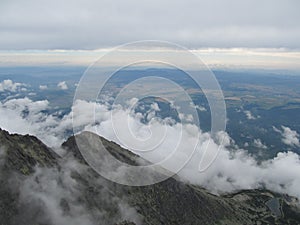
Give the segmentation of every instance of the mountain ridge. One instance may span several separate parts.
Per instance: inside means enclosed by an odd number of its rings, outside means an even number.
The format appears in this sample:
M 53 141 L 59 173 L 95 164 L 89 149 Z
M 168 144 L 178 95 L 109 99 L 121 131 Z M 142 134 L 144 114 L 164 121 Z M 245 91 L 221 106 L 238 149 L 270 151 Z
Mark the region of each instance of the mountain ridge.
M 299 210 L 293 206 L 294 198 L 266 190 L 247 190 L 222 196 L 216 196 L 211 194 L 206 190 L 200 187 L 183 182 L 172 177 L 160 183 L 142 187 L 133 187 L 117 184 L 107 180 L 99 175 L 85 163 L 85 161 L 77 147 L 75 137 L 71 136 L 67 141 L 62 144 L 62 148 L 68 153 L 61 157 L 34 136 L 26 135 L 10 134 L 6 131 L 0 129 L 1 168 L 0 209 L 0 221 L 7 225 L 14 224 L 22 224 L 22 210 L 19 199 L 23 192 L 8 185 L 6 180 L 13 180 L 16 173 L 22 182 L 32 178 L 35 185 L 41 185 L 42 181 L 36 173 L 39 168 L 54 169 L 61 173 L 70 169 L 70 177 L 74 180 L 78 194 L 74 199 L 69 200 L 61 197 L 59 206 L 64 215 L 71 214 L 72 205 L 80 204 L 84 208 L 95 218 L 99 217 L 99 212 L 105 212 L 100 221 L 96 219 L 90 224 L 202 224 L 298 224 L 300 220 Z M 101 137 L 97 136 L 115 157 L 130 164 L 138 165 L 140 161 L 139 157 L 116 144 Z M 42 213 L 33 207 L 32 214 L 39 215 L 29 217 L 37 224 L 55 224 L 51 218 L 45 217 L 47 210 L 42 208 Z M 125 202 L 126 207 L 134 211 L 140 219 L 128 217 L 122 218 L 119 205 L 120 202 Z M 276 216 L 266 203 L 272 199 L 278 199 L 281 214 Z M 77 165 L 70 168 L 66 167 L 69 162 Z M 85 135 L 96 135 L 91 133 L 85 133 Z

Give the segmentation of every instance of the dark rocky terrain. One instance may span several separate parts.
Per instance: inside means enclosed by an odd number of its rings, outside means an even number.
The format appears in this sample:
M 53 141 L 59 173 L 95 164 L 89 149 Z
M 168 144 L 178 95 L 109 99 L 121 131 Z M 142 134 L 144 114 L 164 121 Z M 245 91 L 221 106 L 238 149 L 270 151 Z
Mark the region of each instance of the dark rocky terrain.
M 74 137 L 70 137 L 62 146 L 65 152 L 63 156 L 58 155 L 35 137 L 27 135 L 10 134 L 4 130 L 0 130 L 0 225 L 16 225 L 20 224 L 31 225 L 81 224 L 85 225 L 92 224 L 118 224 L 122 225 L 145 224 L 154 225 L 162 224 L 167 225 L 202 224 L 300 224 L 300 211 L 297 207 L 295 198 L 265 190 L 248 190 L 222 196 L 215 196 L 202 188 L 188 184 L 174 178 L 170 178 L 160 183 L 149 186 L 139 187 L 131 187 L 117 184 L 104 179 L 96 173 L 86 164 L 77 147 Z M 140 158 L 114 143 L 101 138 L 102 142 L 113 155 L 120 160 L 134 165 L 139 164 Z M 86 132 L 79 135 L 95 135 Z

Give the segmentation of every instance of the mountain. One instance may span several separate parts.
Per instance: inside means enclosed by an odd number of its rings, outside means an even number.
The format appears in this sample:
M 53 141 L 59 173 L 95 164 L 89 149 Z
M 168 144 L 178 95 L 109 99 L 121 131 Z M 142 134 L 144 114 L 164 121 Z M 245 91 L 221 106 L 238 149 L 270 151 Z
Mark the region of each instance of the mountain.
M 265 190 L 246 190 L 222 196 L 213 195 L 203 188 L 186 183 L 175 177 L 170 178 L 162 182 L 148 186 L 138 187 L 127 186 L 114 183 L 102 177 L 86 164 L 76 144 L 75 137 L 70 137 L 61 147 L 62 156 L 57 154 L 34 136 L 26 135 L 10 134 L 6 131 L 0 129 L 0 224 L 8 225 L 29 224 L 43 225 L 90 224 L 116 224 L 121 225 L 148 224 L 155 225 L 162 224 L 166 225 L 199 224 L 300 224 L 300 212 L 295 198 Z M 90 138 L 99 139 L 114 157 L 129 164 L 136 165 L 140 164 L 142 159 L 116 144 L 89 132 L 83 132 L 76 138 Z

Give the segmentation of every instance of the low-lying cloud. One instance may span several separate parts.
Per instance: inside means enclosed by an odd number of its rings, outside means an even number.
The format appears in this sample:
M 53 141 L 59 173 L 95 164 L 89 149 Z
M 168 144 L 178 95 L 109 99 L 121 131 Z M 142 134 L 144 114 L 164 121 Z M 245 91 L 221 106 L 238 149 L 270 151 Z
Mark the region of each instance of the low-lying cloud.
M 274 131 L 275 131 L 281 134 L 282 136 L 282 141 L 283 143 L 292 147 L 300 147 L 299 134 L 295 131 L 291 129 L 290 128 L 285 126 L 281 126 L 281 130 L 275 127 L 273 127 Z
M 64 140 L 66 131 L 72 129 L 73 125 L 80 130 L 89 130 L 97 133 L 130 149 L 130 147 L 140 147 L 138 140 L 147 140 L 149 145 L 154 145 L 157 139 L 150 139 L 156 136 L 148 130 L 161 132 L 166 130 L 170 132 L 164 138 L 162 144 L 159 144 L 154 151 L 144 153 L 138 152 L 138 154 L 153 162 L 159 162 L 175 150 L 176 144 L 181 139 L 181 146 L 179 150 L 180 156 L 184 157 L 185 150 L 190 147 L 191 143 L 198 141 L 198 145 L 192 158 L 179 173 L 180 178 L 194 184 L 200 185 L 215 193 L 221 193 L 235 191 L 241 189 L 249 189 L 266 187 L 271 190 L 288 194 L 300 197 L 300 178 L 299 174 L 300 168 L 300 160 L 298 154 L 291 152 L 278 153 L 275 158 L 258 163 L 255 158 L 251 156 L 244 150 L 236 147 L 233 140 L 225 133 L 212 137 L 210 133 L 203 132 L 197 127 L 188 123 L 180 125 L 176 123 L 154 117 L 150 119 L 149 124 L 143 124 L 140 120 L 142 116 L 134 114 L 129 114 L 127 109 L 121 106 L 117 106 L 112 108 L 106 104 L 95 103 L 78 100 L 72 107 L 81 112 L 74 115 L 80 117 L 75 120 L 76 124 L 72 124 L 72 113 L 65 115 L 61 120 L 54 116 L 45 114 L 42 110 L 48 107 L 47 101 L 40 101 L 34 102 L 27 98 L 10 100 L 0 105 L 0 126 L 12 132 L 25 133 L 28 131 L 42 139 L 46 143 L 60 143 Z M 220 150 L 216 159 L 208 169 L 200 173 L 198 169 L 205 147 L 210 151 Z M 283 126 L 281 131 L 284 137 L 289 137 L 290 142 L 285 143 L 297 145 L 298 143 L 295 138 L 297 134 L 291 130 Z M 113 126 L 111 122 L 111 115 L 115 118 L 115 122 L 120 122 L 129 126 L 132 133 L 128 133 L 128 129 L 122 130 L 122 126 L 118 126 L 118 136 L 116 134 Z M 90 119 L 96 112 L 94 124 L 90 124 Z M 261 141 L 256 140 L 256 145 L 265 148 Z M 123 137 L 128 142 L 124 143 L 118 137 Z M 22 113 L 24 110 L 28 110 L 26 114 Z M 139 134 L 138 138 L 132 134 Z M 155 110 L 160 110 L 154 105 Z
M 13 218 L 15 224 L 38 224 L 61 225 L 90 225 L 99 224 L 100 221 L 102 225 L 111 224 L 115 224 L 125 220 L 132 221 L 140 225 L 141 217 L 136 210 L 128 205 L 125 197 L 118 197 L 109 190 L 109 185 L 103 178 L 92 175 L 87 166 L 79 163 L 69 154 L 65 158 L 59 161 L 60 167 L 56 168 L 36 167 L 34 174 L 26 176 L 15 175 L 10 177 L 11 180 L 8 185 L 13 192 L 18 193 L 18 210 L 16 214 Z M 92 187 L 98 189 L 93 193 L 86 189 Z M 95 200 L 90 201 L 91 198 Z
M 49 103 L 47 100 L 37 101 L 33 101 L 26 97 L 25 98 L 13 99 L 8 100 L 0 104 L 0 127 L 12 133 L 27 134 L 35 135 L 40 139 L 46 144 L 52 147 L 57 147 L 61 144 L 64 139 L 64 132 L 68 128 L 60 129 L 61 120 L 55 115 L 50 115 L 46 113 L 49 108 Z
M 261 139 L 254 139 L 254 146 L 261 149 L 267 149 L 267 146 L 266 145 L 262 143 Z
M 67 90 L 68 88 L 67 83 L 66 85 L 66 81 L 62 81 L 58 83 L 57 86 L 59 88 L 62 90 Z
M 48 86 L 46 85 L 40 85 L 39 88 L 40 90 L 44 90 L 48 89 Z
M 2 80 L 4 81 L 0 82 L 0 92 L 6 92 L 4 91 L 14 92 L 25 90 L 27 89 L 25 87 L 26 85 L 22 83 L 14 82 L 12 80 L 8 79 L 6 80 Z
M 256 119 L 261 117 L 259 116 L 255 116 L 250 112 L 252 111 L 246 110 L 244 112 L 246 116 L 247 119 L 250 120 L 255 120 Z

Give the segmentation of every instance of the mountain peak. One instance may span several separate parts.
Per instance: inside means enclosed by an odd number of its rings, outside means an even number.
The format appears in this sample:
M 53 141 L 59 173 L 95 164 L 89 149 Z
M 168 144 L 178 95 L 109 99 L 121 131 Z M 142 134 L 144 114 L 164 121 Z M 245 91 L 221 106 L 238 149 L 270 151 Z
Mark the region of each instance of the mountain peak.
M 62 147 L 68 150 L 68 152 L 71 152 L 73 156 L 82 162 L 86 162 L 85 161 L 80 151 L 76 142 L 78 140 L 84 140 L 91 139 L 101 143 L 109 153 L 117 159 L 127 164 L 136 166 L 141 164 L 142 162 L 147 165 L 147 162 L 142 160 L 140 157 L 133 153 L 123 148 L 119 145 L 114 142 L 108 140 L 91 132 L 87 131 L 85 131 L 81 133 L 74 136 L 69 137 L 67 141 L 62 144 Z M 86 146 L 89 147 L 91 146 Z
M 48 147 L 37 138 L 35 136 L 29 135 L 10 134 L 7 131 L 0 129 L 0 141 L 1 145 L 0 146 L 2 150 L 6 153 L 5 156 L 6 160 L 5 161 L 4 168 L 10 170 L 12 169 L 20 172 L 24 174 L 29 174 L 34 171 L 34 167 L 38 165 L 41 166 L 45 166 L 50 167 L 57 166 L 57 160 L 59 156 L 50 148 Z

